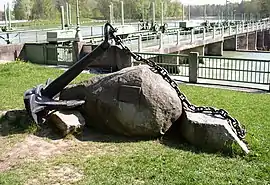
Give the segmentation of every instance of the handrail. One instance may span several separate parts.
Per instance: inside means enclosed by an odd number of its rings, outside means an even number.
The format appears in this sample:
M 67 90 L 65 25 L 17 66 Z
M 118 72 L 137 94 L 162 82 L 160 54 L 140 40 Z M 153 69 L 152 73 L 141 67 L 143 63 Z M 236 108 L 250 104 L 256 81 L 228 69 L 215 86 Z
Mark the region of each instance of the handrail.
M 230 57 L 214 56 L 200 56 L 199 54 L 198 58 L 201 59 L 220 59 L 231 60 L 244 61 L 242 60 L 247 61 L 262 62 L 270 62 L 270 60 L 262 59 L 250 59 L 236 58 Z

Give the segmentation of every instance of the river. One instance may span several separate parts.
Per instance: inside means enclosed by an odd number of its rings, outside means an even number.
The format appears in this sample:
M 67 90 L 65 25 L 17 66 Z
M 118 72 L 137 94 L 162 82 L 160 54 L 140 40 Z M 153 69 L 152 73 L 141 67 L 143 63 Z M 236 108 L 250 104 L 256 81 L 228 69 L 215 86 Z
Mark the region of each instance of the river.
M 244 52 L 240 51 L 224 51 L 223 53 L 223 57 L 235 58 L 248 59 L 269 60 L 270 60 L 270 52 L 250 52 L 242 51 Z

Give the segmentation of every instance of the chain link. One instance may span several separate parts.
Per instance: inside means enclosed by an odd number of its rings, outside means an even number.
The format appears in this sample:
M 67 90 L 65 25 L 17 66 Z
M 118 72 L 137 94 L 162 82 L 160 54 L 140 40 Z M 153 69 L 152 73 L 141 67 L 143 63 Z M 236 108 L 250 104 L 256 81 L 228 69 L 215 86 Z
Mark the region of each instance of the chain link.
M 246 135 L 246 131 L 243 127 L 242 129 L 240 122 L 236 119 L 230 116 L 226 110 L 222 109 L 217 109 L 213 107 L 203 106 L 196 106 L 190 103 L 190 102 L 184 94 L 180 90 L 177 84 L 169 75 L 169 74 L 165 68 L 160 66 L 152 60 L 143 58 L 142 56 L 131 51 L 128 47 L 124 45 L 120 37 L 113 34 L 111 36 L 115 41 L 116 45 L 120 45 L 122 48 L 126 53 L 131 55 L 136 61 L 144 63 L 153 68 L 153 71 L 157 73 L 162 76 L 165 81 L 167 81 L 176 92 L 182 103 L 185 110 L 188 110 L 197 113 L 201 113 L 210 114 L 214 116 L 218 115 L 227 120 L 228 124 L 229 124 L 233 131 L 238 137 L 240 140 L 244 140 L 244 139 Z

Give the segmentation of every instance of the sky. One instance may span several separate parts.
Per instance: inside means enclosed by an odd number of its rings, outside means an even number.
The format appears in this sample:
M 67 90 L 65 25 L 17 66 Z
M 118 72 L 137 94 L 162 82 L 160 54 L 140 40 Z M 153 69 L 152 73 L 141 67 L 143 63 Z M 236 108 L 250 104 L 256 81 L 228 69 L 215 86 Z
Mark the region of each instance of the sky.
M 187 5 L 188 4 L 193 4 L 191 5 L 198 4 L 225 4 L 226 0 L 177 0 L 179 1 L 183 2 L 182 3 Z M 2 12 L 4 8 L 4 4 L 7 4 L 5 3 L 10 2 L 11 4 L 12 0 L 0 0 L 0 9 Z M 230 0 L 230 2 L 241 2 L 241 0 Z
M 4 9 L 4 4 L 8 3 L 8 2 L 12 3 L 12 0 L 0 0 L 0 10 L 3 11 Z

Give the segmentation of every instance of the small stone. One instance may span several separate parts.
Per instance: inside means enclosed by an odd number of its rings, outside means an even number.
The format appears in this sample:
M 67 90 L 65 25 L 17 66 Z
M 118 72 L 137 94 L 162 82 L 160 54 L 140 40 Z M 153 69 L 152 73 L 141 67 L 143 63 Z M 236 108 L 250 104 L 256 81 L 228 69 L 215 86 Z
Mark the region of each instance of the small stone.
M 80 131 L 82 131 L 81 130 L 85 124 L 85 120 L 83 116 L 77 111 L 58 111 L 51 113 L 48 119 L 48 122 L 57 128 L 63 136 L 65 136 L 70 133 L 74 133 Z
M 236 143 L 246 154 L 250 152 L 249 151 L 245 143 L 239 139 L 230 126 L 227 121 L 227 120 L 220 117 L 214 117 L 214 116 L 201 113 L 196 113 L 187 111 L 183 111 L 180 128 L 181 135 L 191 144 L 201 148 L 217 151 L 227 151 L 231 150 L 234 143 Z

